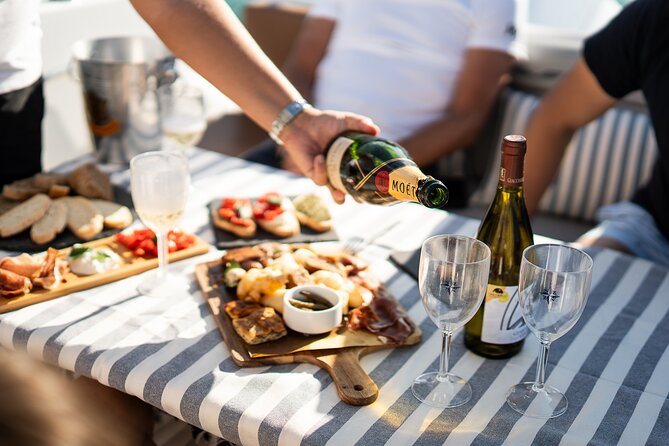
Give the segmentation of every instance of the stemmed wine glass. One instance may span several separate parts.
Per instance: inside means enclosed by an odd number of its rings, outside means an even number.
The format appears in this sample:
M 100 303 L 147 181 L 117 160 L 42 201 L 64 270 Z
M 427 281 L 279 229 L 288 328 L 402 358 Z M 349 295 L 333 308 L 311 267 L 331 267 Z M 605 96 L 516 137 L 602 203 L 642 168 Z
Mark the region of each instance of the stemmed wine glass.
M 429 238 L 422 245 L 419 268 L 419 288 L 423 305 L 429 317 L 442 332 L 442 339 L 439 371 L 422 374 L 414 380 L 412 391 L 416 398 L 428 405 L 441 408 L 454 407 L 464 404 L 471 398 L 472 392 L 470 384 L 462 378 L 448 372 L 452 333 L 462 326 L 474 316 L 485 295 L 490 263 L 490 249 L 482 242 L 470 237 L 455 235 L 441 235 Z
M 132 158 L 130 163 L 131 177 L 131 191 L 134 207 L 142 222 L 156 233 L 159 266 L 156 272 L 138 287 L 138 291 L 145 295 L 158 296 L 168 294 L 175 289 L 185 286 L 185 281 L 178 276 L 168 273 L 167 268 L 168 258 L 167 234 L 175 225 L 183 213 L 187 199 L 190 181 L 190 176 L 187 159 L 179 152 L 171 151 L 155 151 L 141 154 Z
M 524 320 L 531 331 L 540 341 L 541 349 L 538 355 L 535 382 L 518 383 L 507 392 L 506 401 L 517 412 L 534 418 L 553 418 L 561 415 L 567 410 L 568 404 L 566 396 L 553 386 L 545 384 L 545 372 L 550 344 L 570 330 L 580 318 L 586 303 L 590 286 L 593 261 L 589 255 L 578 249 L 564 245 L 544 244 L 531 246 L 525 249 L 522 257 L 519 280 L 519 303 Z
M 177 149 L 185 151 L 194 146 L 201 140 L 207 127 L 207 123 L 203 95 L 199 88 L 179 81 L 159 87 L 157 91 L 161 122 L 165 145 L 169 149 Z

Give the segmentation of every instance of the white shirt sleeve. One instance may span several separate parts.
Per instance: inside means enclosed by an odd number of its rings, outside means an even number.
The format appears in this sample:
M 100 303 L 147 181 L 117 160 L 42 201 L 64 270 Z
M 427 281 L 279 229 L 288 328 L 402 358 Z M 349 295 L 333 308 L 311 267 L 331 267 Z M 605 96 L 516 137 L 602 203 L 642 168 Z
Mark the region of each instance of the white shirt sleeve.
M 474 48 L 493 49 L 515 54 L 518 50 L 516 42 L 515 7 L 515 0 L 473 0 L 472 3 L 473 24 L 472 31 L 467 44 L 467 48 Z
M 328 18 L 329 19 L 335 20 L 339 17 L 340 4 L 340 0 L 315 0 L 309 10 L 308 15 L 310 17 Z M 357 0 L 360 1 L 365 1 L 363 0 Z

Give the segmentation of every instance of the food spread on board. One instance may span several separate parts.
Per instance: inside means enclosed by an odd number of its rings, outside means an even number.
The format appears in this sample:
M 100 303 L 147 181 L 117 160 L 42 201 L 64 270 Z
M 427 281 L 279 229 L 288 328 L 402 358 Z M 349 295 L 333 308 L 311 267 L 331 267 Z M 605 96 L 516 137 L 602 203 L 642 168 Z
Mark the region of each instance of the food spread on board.
M 223 304 L 237 334 L 247 343 L 253 345 L 278 339 L 286 335 L 287 331 L 280 315 L 284 314 L 284 296 L 289 289 L 304 285 L 319 285 L 335 292 L 341 300 L 344 316 L 342 327 L 351 330 L 365 330 L 374 334 L 385 343 L 403 343 L 414 331 L 416 327 L 396 301 L 385 293 L 381 284 L 368 268 L 366 261 L 329 244 L 294 244 L 265 243 L 228 250 L 222 257 L 222 285 L 228 289 L 230 300 Z M 306 319 L 310 312 L 326 311 L 334 304 L 319 294 L 317 287 L 308 292 L 292 293 L 289 304 L 302 310 Z
M 6 299 L 0 299 L 0 313 L 16 309 L 74 292 L 112 282 L 157 267 L 155 236 L 150 229 L 137 229 L 83 244 L 77 244 L 60 250 L 50 247 L 46 251 L 34 254 L 23 253 L 19 255 L 0 258 L 0 295 Z M 172 230 L 168 240 L 168 245 L 170 260 L 174 261 L 205 253 L 209 250 L 209 245 L 195 236 L 178 230 Z

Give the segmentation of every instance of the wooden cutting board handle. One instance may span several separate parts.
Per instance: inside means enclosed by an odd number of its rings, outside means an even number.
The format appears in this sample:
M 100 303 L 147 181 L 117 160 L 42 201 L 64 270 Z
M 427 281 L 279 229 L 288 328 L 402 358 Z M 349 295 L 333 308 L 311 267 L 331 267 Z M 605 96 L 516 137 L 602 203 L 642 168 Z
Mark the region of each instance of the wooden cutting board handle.
M 368 347 L 354 347 L 338 350 L 336 354 L 321 354 L 317 351 L 304 352 L 307 357 L 302 359 L 319 366 L 327 371 L 333 379 L 338 393 L 343 402 L 353 405 L 367 405 L 372 403 L 378 398 L 378 388 L 361 366 L 359 360 L 362 353 Z

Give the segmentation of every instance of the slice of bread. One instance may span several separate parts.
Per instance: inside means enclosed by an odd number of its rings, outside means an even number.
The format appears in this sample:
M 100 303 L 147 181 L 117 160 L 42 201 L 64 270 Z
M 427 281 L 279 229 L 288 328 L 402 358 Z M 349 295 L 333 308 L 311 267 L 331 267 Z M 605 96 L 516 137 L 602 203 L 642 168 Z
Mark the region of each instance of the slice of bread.
M 0 216 L 0 237 L 8 237 L 14 235 L 23 231 L 42 218 L 50 207 L 52 201 L 46 194 L 37 194 L 20 204 Z
M 215 226 L 223 230 L 234 234 L 242 238 L 249 238 L 254 236 L 257 230 L 257 226 L 255 222 L 251 220 L 252 224 L 250 226 L 246 226 L 235 224 L 228 220 L 221 218 L 218 213 L 218 209 L 212 209 L 211 213 L 211 217 L 213 222 Z
M 295 209 L 292 203 L 289 199 L 284 197 L 281 203 L 281 207 L 285 210 L 273 220 L 257 219 L 258 225 L 266 231 L 278 236 L 282 238 L 289 237 L 299 234 L 300 230 L 300 224 L 297 217 Z
M 33 178 L 33 182 L 35 186 L 39 188 L 44 190 L 48 190 L 54 186 L 59 185 L 67 185 L 67 174 L 51 173 L 37 173 Z
M 12 200 L 7 199 L 1 195 L 0 196 L 0 215 L 4 214 L 6 212 L 15 207 L 19 204 L 19 202 Z
M 45 215 L 39 220 L 32 225 L 30 232 L 30 236 L 33 241 L 38 244 L 45 244 L 53 240 L 56 236 L 58 234 L 64 230 L 67 219 L 68 209 L 65 203 L 61 200 L 53 200 Z
M 313 194 L 306 194 L 296 197 L 293 201 L 299 222 L 304 225 L 317 232 L 325 232 L 331 230 L 333 226 L 332 218 L 329 210 L 320 196 Z
M 128 207 L 114 202 L 98 199 L 91 199 L 90 201 L 95 207 L 99 214 L 103 215 L 104 221 L 104 226 L 109 228 L 118 229 L 122 229 L 130 225 L 133 221 L 133 217 Z
M 37 187 L 34 183 L 33 177 L 18 180 L 3 186 L 2 193 L 3 197 L 11 200 L 20 201 L 26 200 L 38 194 L 46 191 L 47 189 Z
M 67 205 L 67 227 L 78 237 L 85 240 L 89 240 L 102 231 L 103 227 L 104 219 L 102 215 L 98 213 L 94 205 L 87 199 L 80 197 L 65 197 L 60 199 Z
M 70 173 L 67 177 L 67 183 L 77 194 L 87 198 L 101 198 L 109 201 L 113 201 L 113 191 L 110 179 L 108 175 L 100 170 L 94 163 L 89 163 L 80 166 Z

